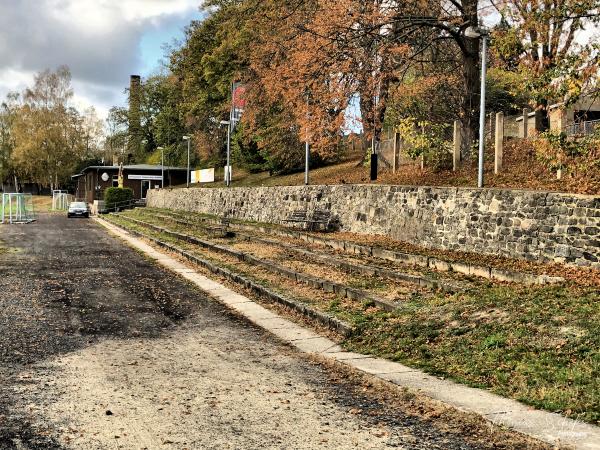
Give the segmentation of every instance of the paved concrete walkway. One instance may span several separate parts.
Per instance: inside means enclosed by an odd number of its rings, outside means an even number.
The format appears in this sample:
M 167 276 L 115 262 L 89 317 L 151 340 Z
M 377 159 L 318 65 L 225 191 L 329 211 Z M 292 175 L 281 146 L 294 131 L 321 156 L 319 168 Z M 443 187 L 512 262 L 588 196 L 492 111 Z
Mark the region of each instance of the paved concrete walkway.
M 171 257 L 103 220 L 97 219 L 99 223 L 134 247 L 167 268 L 190 281 L 219 301 L 225 304 L 254 323 L 294 346 L 301 351 L 320 355 L 404 388 L 418 391 L 432 398 L 443 402 L 460 410 L 481 415 L 495 424 L 505 426 L 551 444 L 563 445 L 582 450 L 600 450 L 600 428 L 566 418 L 557 414 L 533 409 L 516 401 L 495 395 L 484 390 L 472 388 L 432 376 L 418 370 L 390 361 L 345 351 L 334 342 L 288 320 L 255 303 L 249 299 L 198 273 Z

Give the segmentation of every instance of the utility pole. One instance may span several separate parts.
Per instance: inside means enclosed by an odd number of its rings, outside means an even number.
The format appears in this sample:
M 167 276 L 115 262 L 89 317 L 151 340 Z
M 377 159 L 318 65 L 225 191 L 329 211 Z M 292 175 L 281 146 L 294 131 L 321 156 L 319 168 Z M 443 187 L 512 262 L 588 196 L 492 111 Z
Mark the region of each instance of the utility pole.
M 187 188 L 189 188 L 190 184 L 190 175 L 191 177 L 190 168 L 190 151 L 191 137 L 189 136 L 183 136 L 183 140 L 188 142 L 187 143 Z
M 156 148 L 161 151 L 161 188 L 164 189 L 164 149 L 165 148 L 161 147 Z
M 482 38 L 481 71 L 481 84 L 480 105 L 479 144 L 478 167 L 478 187 L 481 188 L 484 186 L 484 159 L 485 137 L 485 111 L 486 89 L 487 54 L 487 39 L 489 32 L 487 29 L 480 27 L 481 28 L 468 27 L 465 31 L 465 36 L 472 38 Z

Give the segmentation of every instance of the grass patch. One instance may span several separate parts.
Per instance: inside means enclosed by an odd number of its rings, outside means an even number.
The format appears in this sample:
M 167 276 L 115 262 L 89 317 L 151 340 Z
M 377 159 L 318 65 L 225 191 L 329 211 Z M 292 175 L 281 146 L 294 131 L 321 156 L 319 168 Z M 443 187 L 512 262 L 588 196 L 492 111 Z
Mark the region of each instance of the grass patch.
M 50 196 L 32 196 L 34 209 L 37 212 L 47 212 L 51 211 L 52 207 L 52 197 Z
M 484 387 L 501 395 L 514 398 L 536 407 L 558 412 L 571 417 L 600 425 L 600 298 L 597 290 L 572 286 L 554 287 L 515 287 L 501 286 L 450 297 L 416 298 L 406 303 L 398 312 L 367 315 L 363 318 L 359 331 L 345 344 L 349 350 L 368 353 L 394 360 L 477 387 Z

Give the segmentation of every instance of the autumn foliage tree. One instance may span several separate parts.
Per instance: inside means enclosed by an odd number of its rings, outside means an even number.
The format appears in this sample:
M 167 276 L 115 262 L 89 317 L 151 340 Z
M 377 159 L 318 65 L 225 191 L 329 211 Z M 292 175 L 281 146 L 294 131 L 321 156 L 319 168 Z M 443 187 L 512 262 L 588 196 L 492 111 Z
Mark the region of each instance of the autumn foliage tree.
M 541 108 L 558 95 L 576 98 L 597 74 L 594 47 L 576 43 L 575 35 L 587 24 L 597 23 L 597 6 L 594 0 L 485 0 L 335 0 L 209 0 L 204 3 L 205 20 L 191 22 L 182 45 L 169 53 L 169 74 L 161 81 L 164 94 L 158 98 L 155 117 L 167 122 L 179 123 L 175 133 L 192 134 L 195 149 L 206 164 L 223 164 L 227 129 L 220 124 L 229 118 L 232 81 L 245 85 L 246 105 L 242 120 L 233 134 L 234 157 L 254 170 L 262 168 L 275 172 L 291 170 L 302 165 L 303 141 L 309 141 L 314 155 L 328 161 L 338 158 L 348 123 L 348 110 L 356 105 L 364 136 L 377 147 L 385 126 L 393 127 L 408 116 L 434 123 L 440 130 L 457 118 L 461 123 L 463 159 L 469 159 L 478 134 L 480 94 L 480 38 L 474 38 L 466 29 L 502 18 L 501 24 L 494 28 L 491 41 L 494 69 L 488 78 L 488 106 L 495 110 L 512 111 L 531 101 Z
M 20 95 L 10 94 L 3 106 L 1 123 L 9 125 L 2 128 L 2 160 L 3 168 L 9 168 L 17 186 L 18 180 L 55 188 L 68 181 L 78 163 L 96 154 L 101 142 L 102 129 L 93 109 L 81 113 L 69 104 L 74 92 L 71 87 L 71 75 L 68 67 L 61 67 L 55 71 L 46 70 L 37 74 L 34 79 L 34 84 Z M 3 172 L 4 178 L 9 173 Z
M 333 135 L 332 130 L 338 130 L 343 121 L 341 117 L 351 98 L 359 98 L 362 124 L 366 135 L 377 143 L 381 132 L 391 91 L 401 85 L 414 66 L 443 46 L 449 50 L 447 54 L 456 60 L 455 69 L 461 76 L 459 82 L 462 87 L 458 116 L 462 122 L 465 147 L 464 153 L 467 157 L 477 130 L 479 39 L 468 38 L 464 32 L 469 26 L 479 26 L 478 0 L 440 2 L 432 1 L 344 0 L 329 2 L 321 0 L 271 0 L 265 3 L 261 39 L 255 42 L 253 68 L 272 94 L 282 96 L 297 114 L 297 123 L 311 125 L 317 130 L 314 140 L 318 147 L 327 148 L 326 140 Z M 310 96 L 309 115 L 301 104 L 306 102 L 306 95 Z

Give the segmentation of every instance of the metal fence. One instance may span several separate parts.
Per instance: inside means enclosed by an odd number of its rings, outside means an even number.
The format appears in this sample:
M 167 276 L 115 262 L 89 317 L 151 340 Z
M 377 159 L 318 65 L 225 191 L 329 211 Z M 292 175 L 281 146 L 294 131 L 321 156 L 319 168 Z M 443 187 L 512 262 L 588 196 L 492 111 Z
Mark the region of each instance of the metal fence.
M 66 191 L 55 190 L 53 193 L 52 206 L 52 210 L 68 210 L 70 203 L 74 201 L 74 196 L 70 194 Z
M 31 194 L 15 193 L 3 193 L 2 196 L 0 215 L 0 222 L 4 224 L 13 224 L 18 223 L 20 224 L 32 222 L 36 220 L 33 203 L 33 199 Z
M 600 126 L 600 120 L 594 120 L 592 121 L 588 121 L 570 124 L 563 129 L 566 135 L 571 136 L 587 136 L 593 134 Z

